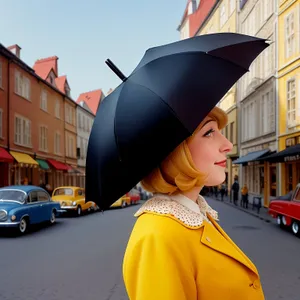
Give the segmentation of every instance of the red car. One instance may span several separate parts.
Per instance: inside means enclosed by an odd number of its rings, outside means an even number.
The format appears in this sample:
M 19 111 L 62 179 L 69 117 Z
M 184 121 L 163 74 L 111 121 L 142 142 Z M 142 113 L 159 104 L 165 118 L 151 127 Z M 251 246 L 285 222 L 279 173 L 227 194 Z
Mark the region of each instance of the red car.
M 278 197 L 278 198 L 271 201 L 270 203 L 268 212 L 272 217 L 277 219 L 277 222 L 280 227 L 291 227 L 292 231 L 296 236 L 300 237 L 300 184 L 298 184 L 295 190 L 296 191 L 292 191 L 286 195 Z
M 126 195 L 126 196 L 130 197 L 131 201 L 131 204 L 137 204 L 141 198 L 140 193 L 139 191 L 133 188 L 133 189 L 130 190 Z

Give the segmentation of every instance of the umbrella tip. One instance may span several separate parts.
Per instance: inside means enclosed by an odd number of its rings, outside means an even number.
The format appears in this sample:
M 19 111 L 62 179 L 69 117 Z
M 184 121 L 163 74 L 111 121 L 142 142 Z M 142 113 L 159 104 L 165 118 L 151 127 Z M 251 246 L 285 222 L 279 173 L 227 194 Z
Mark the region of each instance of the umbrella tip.
M 127 78 L 118 68 L 110 59 L 107 59 L 105 62 L 109 67 L 123 82 L 127 80 Z

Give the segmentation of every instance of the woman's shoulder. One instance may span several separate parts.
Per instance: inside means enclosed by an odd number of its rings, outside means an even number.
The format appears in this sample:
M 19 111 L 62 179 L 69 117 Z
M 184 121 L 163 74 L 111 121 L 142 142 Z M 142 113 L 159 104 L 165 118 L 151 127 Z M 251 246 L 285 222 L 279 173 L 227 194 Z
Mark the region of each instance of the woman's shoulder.
M 153 223 L 159 224 L 163 224 L 160 226 L 164 226 L 164 224 L 168 223 L 168 226 L 175 227 L 179 226 L 179 225 L 189 229 L 198 229 L 203 226 L 206 219 L 203 214 L 197 213 L 174 200 L 170 197 L 166 195 L 157 195 L 159 196 L 154 196 L 143 204 L 140 208 L 135 214 L 137 218 L 144 222 L 150 222 L 152 227 Z

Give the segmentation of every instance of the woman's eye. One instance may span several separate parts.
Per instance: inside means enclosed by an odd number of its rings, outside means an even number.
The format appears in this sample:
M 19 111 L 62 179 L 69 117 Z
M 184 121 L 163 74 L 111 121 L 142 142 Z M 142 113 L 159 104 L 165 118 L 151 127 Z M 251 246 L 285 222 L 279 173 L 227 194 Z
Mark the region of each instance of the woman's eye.
M 211 129 L 204 134 L 205 137 L 209 137 L 213 135 L 211 134 L 215 132 L 215 130 L 213 129 Z

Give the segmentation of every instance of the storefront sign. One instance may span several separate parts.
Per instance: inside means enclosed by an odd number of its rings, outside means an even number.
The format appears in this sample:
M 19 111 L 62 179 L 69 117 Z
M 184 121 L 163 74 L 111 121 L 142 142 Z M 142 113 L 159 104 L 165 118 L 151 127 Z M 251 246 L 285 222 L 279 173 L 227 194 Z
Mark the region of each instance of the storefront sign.
M 240 9 L 242 9 L 248 0 L 240 0 Z
M 300 158 L 300 154 L 298 154 L 296 155 L 284 157 L 284 161 L 286 162 L 299 160 Z

